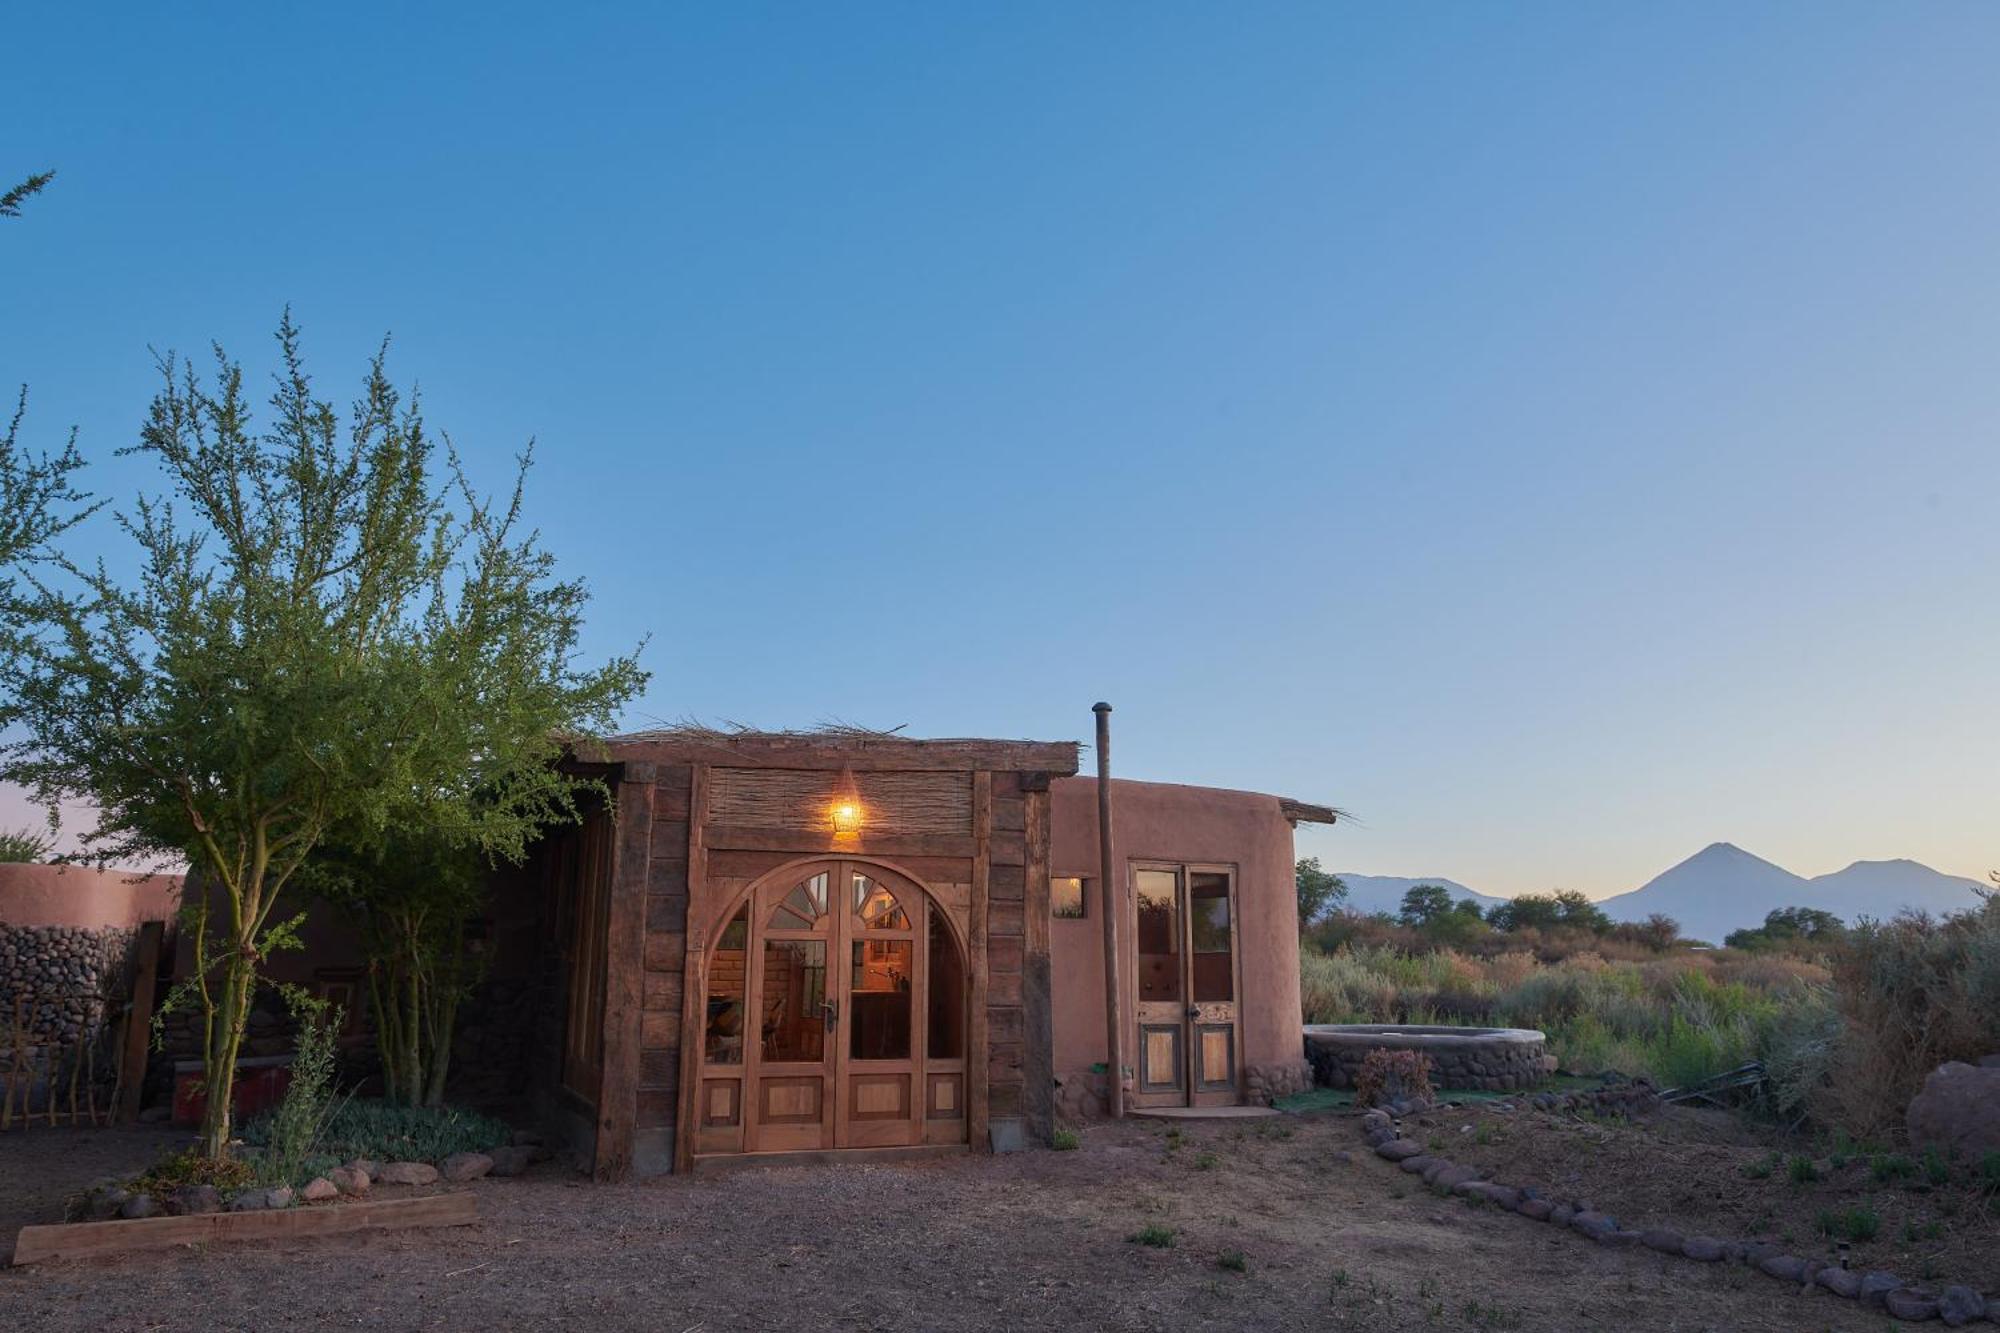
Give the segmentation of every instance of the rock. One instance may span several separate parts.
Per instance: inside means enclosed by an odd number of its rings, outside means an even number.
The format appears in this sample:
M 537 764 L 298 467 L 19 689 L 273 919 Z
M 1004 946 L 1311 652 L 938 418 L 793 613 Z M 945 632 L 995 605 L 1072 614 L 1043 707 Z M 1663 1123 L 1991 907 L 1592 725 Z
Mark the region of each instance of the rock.
M 171 1105 L 159 1105 L 144 1109 L 139 1114 L 138 1119 L 140 1123 L 151 1124 L 163 1123 L 171 1120 L 173 1112 Z
M 514 1145 L 496 1148 L 489 1154 L 492 1164 L 489 1174 L 495 1177 L 510 1177 L 522 1175 L 531 1163 L 533 1145 Z
M 518 1147 L 534 1147 L 541 1146 L 544 1142 L 544 1137 L 540 1132 L 532 1130 L 515 1130 L 511 1136 L 511 1145 Z
M 1685 1238 L 1675 1231 L 1655 1228 L 1641 1231 L 1640 1243 L 1646 1247 L 1662 1253 L 1673 1254 L 1680 1254 L 1684 1252 Z
M 1629 1248 L 1637 1246 L 1640 1242 L 1642 1233 L 1630 1230 L 1617 1229 L 1607 1233 L 1593 1233 L 1592 1238 L 1600 1244 L 1613 1248 Z
M 1947 1325 L 1957 1327 L 1982 1319 L 1989 1314 L 1989 1305 L 1979 1293 L 1962 1284 L 1945 1287 L 1938 1300 L 1939 1314 Z
M 1400 1161 L 1420 1155 L 1423 1151 L 1422 1145 L 1407 1139 L 1392 1139 L 1377 1146 L 1375 1150 L 1378 1156 L 1390 1161 Z M 487 1164 L 490 1168 L 490 1160 L 482 1158 Z
M 1987 1152 L 2000 1152 L 2000 1069 L 1949 1061 L 1933 1071 L 1907 1109 L 1906 1124 L 1911 1139 L 1918 1145 L 1952 1151 L 1975 1163 Z
M 328 1177 L 316 1177 L 303 1188 L 299 1197 L 306 1202 L 311 1203 L 325 1202 L 337 1198 L 342 1192 Z
M 1759 1270 L 1773 1277 L 1797 1283 L 1805 1282 L 1808 1271 L 1807 1261 L 1797 1256 L 1786 1254 L 1772 1254 L 1757 1263 Z
M 1518 1189 L 1498 1183 L 1485 1182 L 1474 1185 L 1473 1189 L 1476 1196 L 1483 1198 L 1495 1206 L 1510 1211 L 1516 1211 L 1522 1202 Z
M 1576 1213 L 1571 1219 L 1569 1224 L 1572 1228 L 1594 1239 L 1601 1239 L 1615 1233 L 1619 1230 L 1615 1219 L 1606 1214 L 1592 1210 L 1584 1210 Z
M 460 1152 L 447 1157 L 440 1165 L 442 1174 L 445 1179 L 454 1183 L 466 1183 L 486 1175 L 492 1170 L 493 1160 L 488 1154 L 473 1152 Z
M 119 1216 L 126 1219 L 141 1219 L 154 1216 L 159 1212 L 159 1205 L 150 1194 L 138 1193 L 130 1196 L 120 1209 Z
M 1554 1207 L 1547 1199 L 1526 1199 L 1521 1204 L 1518 1210 L 1522 1215 L 1538 1221 L 1549 1220 Z
M 294 1199 L 294 1192 L 290 1186 L 278 1186 L 267 1191 L 267 1207 L 274 1209 L 280 1209 L 290 1207 Z
M 1917 1288 L 1899 1287 L 1886 1293 L 1884 1306 L 1889 1314 L 1898 1319 L 1918 1322 L 1936 1318 L 1940 1314 L 1938 1301 L 1927 1292 Z
M 177 1188 L 168 1195 L 164 1208 L 171 1215 L 187 1215 L 219 1212 L 222 1207 L 220 1192 L 211 1185 L 191 1185 Z
M 1460 1185 L 1480 1180 L 1484 1177 L 1476 1168 L 1459 1165 L 1448 1165 L 1446 1169 L 1431 1180 L 1433 1184 L 1446 1190 L 1455 1190 Z
M 366 1172 L 354 1167 L 337 1167 L 328 1172 L 326 1179 L 342 1194 L 350 1196 L 360 1196 L 367 1193 L 371 1185 L 371 1179 Z
M 1727 1257 L 1728 1247 L 1725 1243 L 1715 1238 L 1703 1235 L 1684 1238 L 1681 1251 L 1684 1256 L 1700 1262 L 1718 1262 Z
M 109 1220 L 119 1217 L 124 1206 L 132 1196 L 127 1190 L 115 1185 L 107 1185 L 93 1189 L 86 1198 L 84 1212 L 88 1220 Z
M 358 1171 L 367 1176 L 372 1180 L 376 1180 L 380 1178 L 382 1170 L 382 1164 L 372 1159 L 356 1158 L 346 1164 L 349 1169 Z
M 1406 1173 L 1419 1175 L 1431 1166 L 1434 1159 L 1427 1155 L 1421 1153 L 1414 1156 L 1405 1158 L 1397 1163 L 1399 1169 Z
M 1864 1305 L 1878 1309 L 1884 1308 L 1886 1295 L 1903 1285 L 1900 1279 L 1893 1274 L 1881 1271 L 1871 1271 L 1862 1277 L 1859 1298 Z
M 1819 1270 L 1814 1276 L 1814 1282 L 1819 1286 L 1847 1299 L 1856 1299 L 1860 1295 L 1862 1276 L 1851 1270 L 1835 1266 L 1829 1266 Z
M 248 1190 L 234 1197 L 230 1202 L 228 1211 L 241 1212 L 264 1210 L 269 1208 L 269 1190 Z
M 1547 1220 L 1555 1225 L 1567 1227 L 1573 1220 L 1576 1211 L 1570 1204 L 1556 1204 L 1552 1208 Z
M 419 1186 L 429 1185 L 437 1182 L 440 1174 L 437 1168 L 425 1163 L 409 1162 L 394 1162 L 383 1166 L 377 1171 L 368 1173 L 374 1181 L 384 1184 Z

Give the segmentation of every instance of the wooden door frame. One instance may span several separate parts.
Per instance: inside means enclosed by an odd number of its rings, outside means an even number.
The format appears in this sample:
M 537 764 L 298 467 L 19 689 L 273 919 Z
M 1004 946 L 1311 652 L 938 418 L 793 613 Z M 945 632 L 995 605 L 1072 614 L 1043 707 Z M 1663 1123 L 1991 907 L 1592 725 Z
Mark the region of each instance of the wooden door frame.
M 1239 904 L 1240 870 L 1236 864 L 1133 856 L 1126 859 L 1126 890 L 1122 907 L 1124 938 L 1130 941 L 1119 961 L 1120 991 L 1129 1017 L 1124 1026 L 1133 1075 L 1132 1099 L 1139 1107 L 1241 1105 L 1244 1082 L 1242 951 Z M 1148 1025 L 1140 1017 L 1137 876 L 1143 870 L 1175 874 L 1181 981 L 1181 998 L 1178 1017 L 1179 1095 L 1144 1091 L 1143 1029 Z M 1196 1029 L 1199 1019 L 1187 1016 L 1197 1005 L 1194 995 L 1191 898 L 1192 878 L 1196 873 L 1226 875 L 1230 918 L 1232 1013 L 1231 1026 L 1232 1086 L 1228 1091 L 1200 1088 Z M 1152 1100 L 1172 1096 L 1172 1101 Z
M 928 976 L 928 926 L 933 912 L 940 920 L 961 961 L 964 1011 L 960 1058 L 931 1061 L 927 1055 L 928 1013 L 912 1013 L 911 1133 L 916 1145 L 963 1146 L 973 1122 L 973 1068 L 980 1055 L 974 989 L 976 967 L 967 925 L 956 920 L 947 902 L 922 878 L 886 857 L 830 850 L 805 853 L 761 874 L 710 911 L 704 921 L 690 919 L 683 1003 L 683 1040 L 680 1053 L 681 1119 L 676 1128 L 678 1170 L 694 1170 L 697 1158 L 720 1159 L 741 1156 L 799 1155 L 793 1150 L 760 1150 L 754 1146 L 753 1123 L 759 1096 L 756 1082 L 761 1066 L 761 1022 L 751 982 L 762 977 L 762 940 L 757 904 L 759 896 L 781 883 L 786 891 L 816 865 L 829 872 L 829 912 L 837 910 L 842 868 L 878 872 L 913 889 L 923 908 L 912 929 L 913 967 Z M 749 910 L 746 935 L 744 1060 L 740 1066 L 717 1066 L 717 1077 L 742 1077 L 737 1113 L 742 1120 L 741 1153 L 699 1153 L 696 1148 L 704 1071 L 709 949 L 746 904 Z M 929 1117 L 931 1074 L 956 1074 L 962 1102 L 957 1122 L 962 1128 L 941 1141 Z M 838 1043 L 826 1062 L 833 1066 L 831 1093 L 823 1110 L 830 1116 L 846 1095 L 844 1043 Z M 845 971 L 846 963 L 834 946 L 845 937 L 838 923 L 828 923 L 829 972 Z M 828 1120 L 826 1153 L 882 1151 L 861 1147 L 840 1148 L 838 1124 Z M 846 1010 L 849 982 L 829 975 L 828 994 L 839 993 Z

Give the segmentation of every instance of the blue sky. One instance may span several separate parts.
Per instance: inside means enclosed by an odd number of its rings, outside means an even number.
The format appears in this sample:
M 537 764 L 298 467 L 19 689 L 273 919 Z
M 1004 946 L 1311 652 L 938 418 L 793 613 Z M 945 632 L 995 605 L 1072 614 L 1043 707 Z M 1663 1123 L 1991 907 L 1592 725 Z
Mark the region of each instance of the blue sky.
M 55 166 L 58 182 L 0 234 L 0 382 L 31 386 L 30 432 L 52 442 L 75 423 L 100 491 L 123 496 L 147 477 L 111 451 L 133 440 L 154 380 L 148 348 L 200 350 L 216 338 L 261 372 L 280 308 L 291 303 L 322 389 L 345 396 L 377 339 L 487 481 L 535 436 L 534 518 L 597 595 L 591 645 L 608 653 L 649 634 L 653 685 L 634 724 L 689 715 L 779 727 L 836 718 L 922 733 L 1083 738 L 1095 698 L 1114 700 L 1118 769 L 1127 776 L 1253 787 L 1351 807 L 1355 825 L 1301 834 L 1301 849 L 1360 872 L 1448 875 L 1489 891 L 1623 891 L 1707 842 L 1726 838 L 1808 874 L 1901 854 L 1975 877 L 1996 866 L 1996 494 L 2000 489 L 1999 8 L 1814 5 L 668 6 L 42 7 L 9 15 L 10 77 L 0 88 L 0 177 Z

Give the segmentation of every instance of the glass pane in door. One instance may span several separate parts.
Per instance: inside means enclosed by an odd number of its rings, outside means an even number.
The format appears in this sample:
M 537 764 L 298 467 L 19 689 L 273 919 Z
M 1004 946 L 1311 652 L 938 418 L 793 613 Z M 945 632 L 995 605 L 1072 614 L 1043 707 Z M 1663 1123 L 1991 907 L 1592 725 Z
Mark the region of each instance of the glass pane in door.
M 817 1062 L 823 1059 L 826 1024 L 826 942 L 767 938 L 764 944 L 761 1004 L 762 1059 L 767 1062 Z
M 1192 872 L 1190 876 L 1188 912 L 1192 948 L 1193 998 L 1196 1002 L 1233 1000 L 1232 933 L 1229 894 L 1229 876 L 1218 873 Z
M 850 998 L 850 1055 L 855 1059 L 899 1060 L 911 1057 L 911 1015 L 913 984 L 913 942 L 906 939 L 856 941 L 851 945 L 852 967 Z
M 744 994 L 748 956 L 748 907 L 747 903 L 725 929 L 719 939 L 708 965 L 708 994 L 706 1006 L 704 1055 L 711 1065 L 740 1065 L 744 1058 Z
M 1178 1002 L 1182 996 L 1180 945 L 1181 934 L 1178 901 L 1178 875 L 1173 871 L 1138 870 L 1136 876 L 1138 982 L 1140 1001 Z
M 927 1055 L 934 1060 L 962 1058 L 965 1021 L 965 976 L 958 948 L 951 937 L 941 909 L 934 907 L 929 911 L 927 997 Z

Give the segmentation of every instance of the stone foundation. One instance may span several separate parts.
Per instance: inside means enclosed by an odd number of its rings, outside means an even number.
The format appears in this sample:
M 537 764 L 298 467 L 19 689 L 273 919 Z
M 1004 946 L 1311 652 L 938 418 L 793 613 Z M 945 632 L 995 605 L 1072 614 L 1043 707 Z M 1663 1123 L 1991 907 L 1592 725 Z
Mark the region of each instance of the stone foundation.
M 1307 1091 L 1315 1084 L 1314 1068 L 1308 1061 L 1300 1061 L 1250 1067 L 1247 1071 L 1246 1103 L 1253 1105 L 1269 1106 L 1279 1099 Z
M 1374 1025 L 1310 1025 L 1304 1028 L 1306 1053 L 1317 1083 L 1334 1088 L 1351 1088 L 1368 1051 L 1379 1049 L 1408 1049 L 1422 1052 L 1431 1062 L 1431 1083 L 1437 1090 L 1516 1091 L 1536 1085 L 1544 1079 L 1545 1034 L 1535 1030 Z

